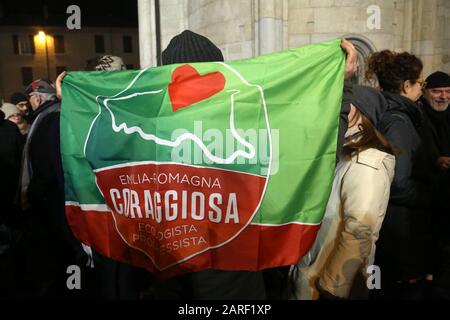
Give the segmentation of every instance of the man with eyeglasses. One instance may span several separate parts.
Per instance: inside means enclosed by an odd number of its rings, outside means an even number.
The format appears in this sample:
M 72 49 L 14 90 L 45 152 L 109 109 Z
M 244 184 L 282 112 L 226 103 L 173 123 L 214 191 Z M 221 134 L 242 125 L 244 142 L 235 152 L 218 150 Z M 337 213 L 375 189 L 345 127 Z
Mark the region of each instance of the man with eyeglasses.
M 10 102 L 15 105 L 20 111 L 25 118 L 27 118 L 29 114 L 29 104 L 28 97 L 24 94 L 20 92 L 16 92 L 11 95 Z

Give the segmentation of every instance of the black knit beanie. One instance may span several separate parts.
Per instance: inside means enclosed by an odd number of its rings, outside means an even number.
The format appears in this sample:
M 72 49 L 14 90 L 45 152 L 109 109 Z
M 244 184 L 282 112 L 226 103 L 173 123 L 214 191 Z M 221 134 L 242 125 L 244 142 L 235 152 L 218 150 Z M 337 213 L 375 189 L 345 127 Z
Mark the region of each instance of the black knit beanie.
M 447 73 L 438 71 L 429 76 L 426 80 L 427 83 L 426 88 L 427 89 L 439 88 L 450 87 L 450 77 Z
M 11 94 L 10 102 L 15 105 L 16 105 L 20 102 L 28 101 L 28 100 L 27 96 L 22 93 L 18 92 Z
M 172 38 L 167 48 L 162 52 L 162 61 L 163 65 L 179 63 L 200 62 L 224 61 L 224 59 L 221 50 L 216 46 L 207 38 L 189 30 L 185 30 L 180 34 Z

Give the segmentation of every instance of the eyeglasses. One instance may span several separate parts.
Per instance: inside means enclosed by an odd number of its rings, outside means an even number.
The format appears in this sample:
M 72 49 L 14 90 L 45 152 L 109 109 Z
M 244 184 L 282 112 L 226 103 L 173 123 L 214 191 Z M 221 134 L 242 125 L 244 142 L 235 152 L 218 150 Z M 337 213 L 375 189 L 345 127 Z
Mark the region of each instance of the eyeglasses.
M 422 89 L 423 89 L 427 86 L 427 82 L 425 80 L 421 79 L 417 80 L 416 82 L 420 84 Z

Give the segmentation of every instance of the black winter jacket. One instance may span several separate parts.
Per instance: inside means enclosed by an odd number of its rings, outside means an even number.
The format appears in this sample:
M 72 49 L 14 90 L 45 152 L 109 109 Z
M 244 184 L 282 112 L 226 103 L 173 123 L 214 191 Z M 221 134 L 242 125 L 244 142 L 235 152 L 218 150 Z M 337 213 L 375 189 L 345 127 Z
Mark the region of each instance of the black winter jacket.
M 429 183 L 432 182 L 436 173 L 435 161 L 439 153 L 433 141 L 432 133 L 432 129 L 428 120 L 422 113 L 418 106 L 412 101 L 404 97 L 398 95 L 387 93 L 383 93 L 388 101 L 389 109 L 382 117 L 379 128 L 382 134 L 395 146 L 399 149 L 399 153 L 396 157 L 396 165 L 395 174 L 391 189 L 390 203 L 414 209 L 425 208 L 429 205 L 430 197 Z
M 4 119 L 4 113 L 0 110 L 0 225 L 5 219 L 9 218 L 8 215 L 12 210 L 18 185 L 19 174 L 21 162 L 21 156 L 24 140 L 17 126 L 13 123 Z
M 431 271 L 431 252 L 432 248 L 431 239 L 432 234 L 431 225 L 431 201 L 437 173 L 435 163 L 438 153 L 432 140 L 430 125 L 417 105 L 412 101 L 399 95 L 383 92 L 389 106 L 388 111 L 383 114 L 379 125 L 379 129 L 389 142 L 399 149 L 399 153 L 396 157 L 395 173 L 391 189 L 390 199 L 378 242 L 375 262 L 383 271 L 384 281 L 407 280 L 422 276 Z
M 43 275 L 47 273 L 46 277 L 50 278 L 59 276 L 55 270 L 59 268 L 64 271 L 67 266 L 73 264 L 84 266 L 87 260 L 80 243 L 74 237 L 67 222 L 65 214 L 64 183 L 63 172 L 60 153 L 60 129 L 59 124 L 60 112 L 53 112 L 46 115 L 35 129 L 31 138 L 29 148 L 29 159 L 31 164 L 32 174 L 27 193 L 31 207 L 27 221 L 27 231 L 24 240 L 32 257 L 39 256 L 43 260 L 39 261 Z M 41 112 L 60 101 L 51 101 L 40 107 L 32 116 L 33 121 Z

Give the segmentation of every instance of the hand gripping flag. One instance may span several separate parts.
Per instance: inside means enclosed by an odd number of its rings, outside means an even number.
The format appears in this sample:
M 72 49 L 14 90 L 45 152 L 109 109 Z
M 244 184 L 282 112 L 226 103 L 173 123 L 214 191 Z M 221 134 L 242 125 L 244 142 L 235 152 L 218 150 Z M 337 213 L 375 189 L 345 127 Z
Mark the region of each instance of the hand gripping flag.
M 313 243 L 327 204 L 335 165 L 338 124 L 343 87 L 345 59 L 339 39 L 246 60 L 223 63 L 188 63 L 134 71 L 99 72 L 69 72 L 64 80 L 61 120 L 61 149 L 65 181 L 66 215 L 76 237 L 99 253 L 119 261 L 146 268 L 164 277 L 211 268 L 225 270 L 257 270 L 296 263 L 307 251 Z

